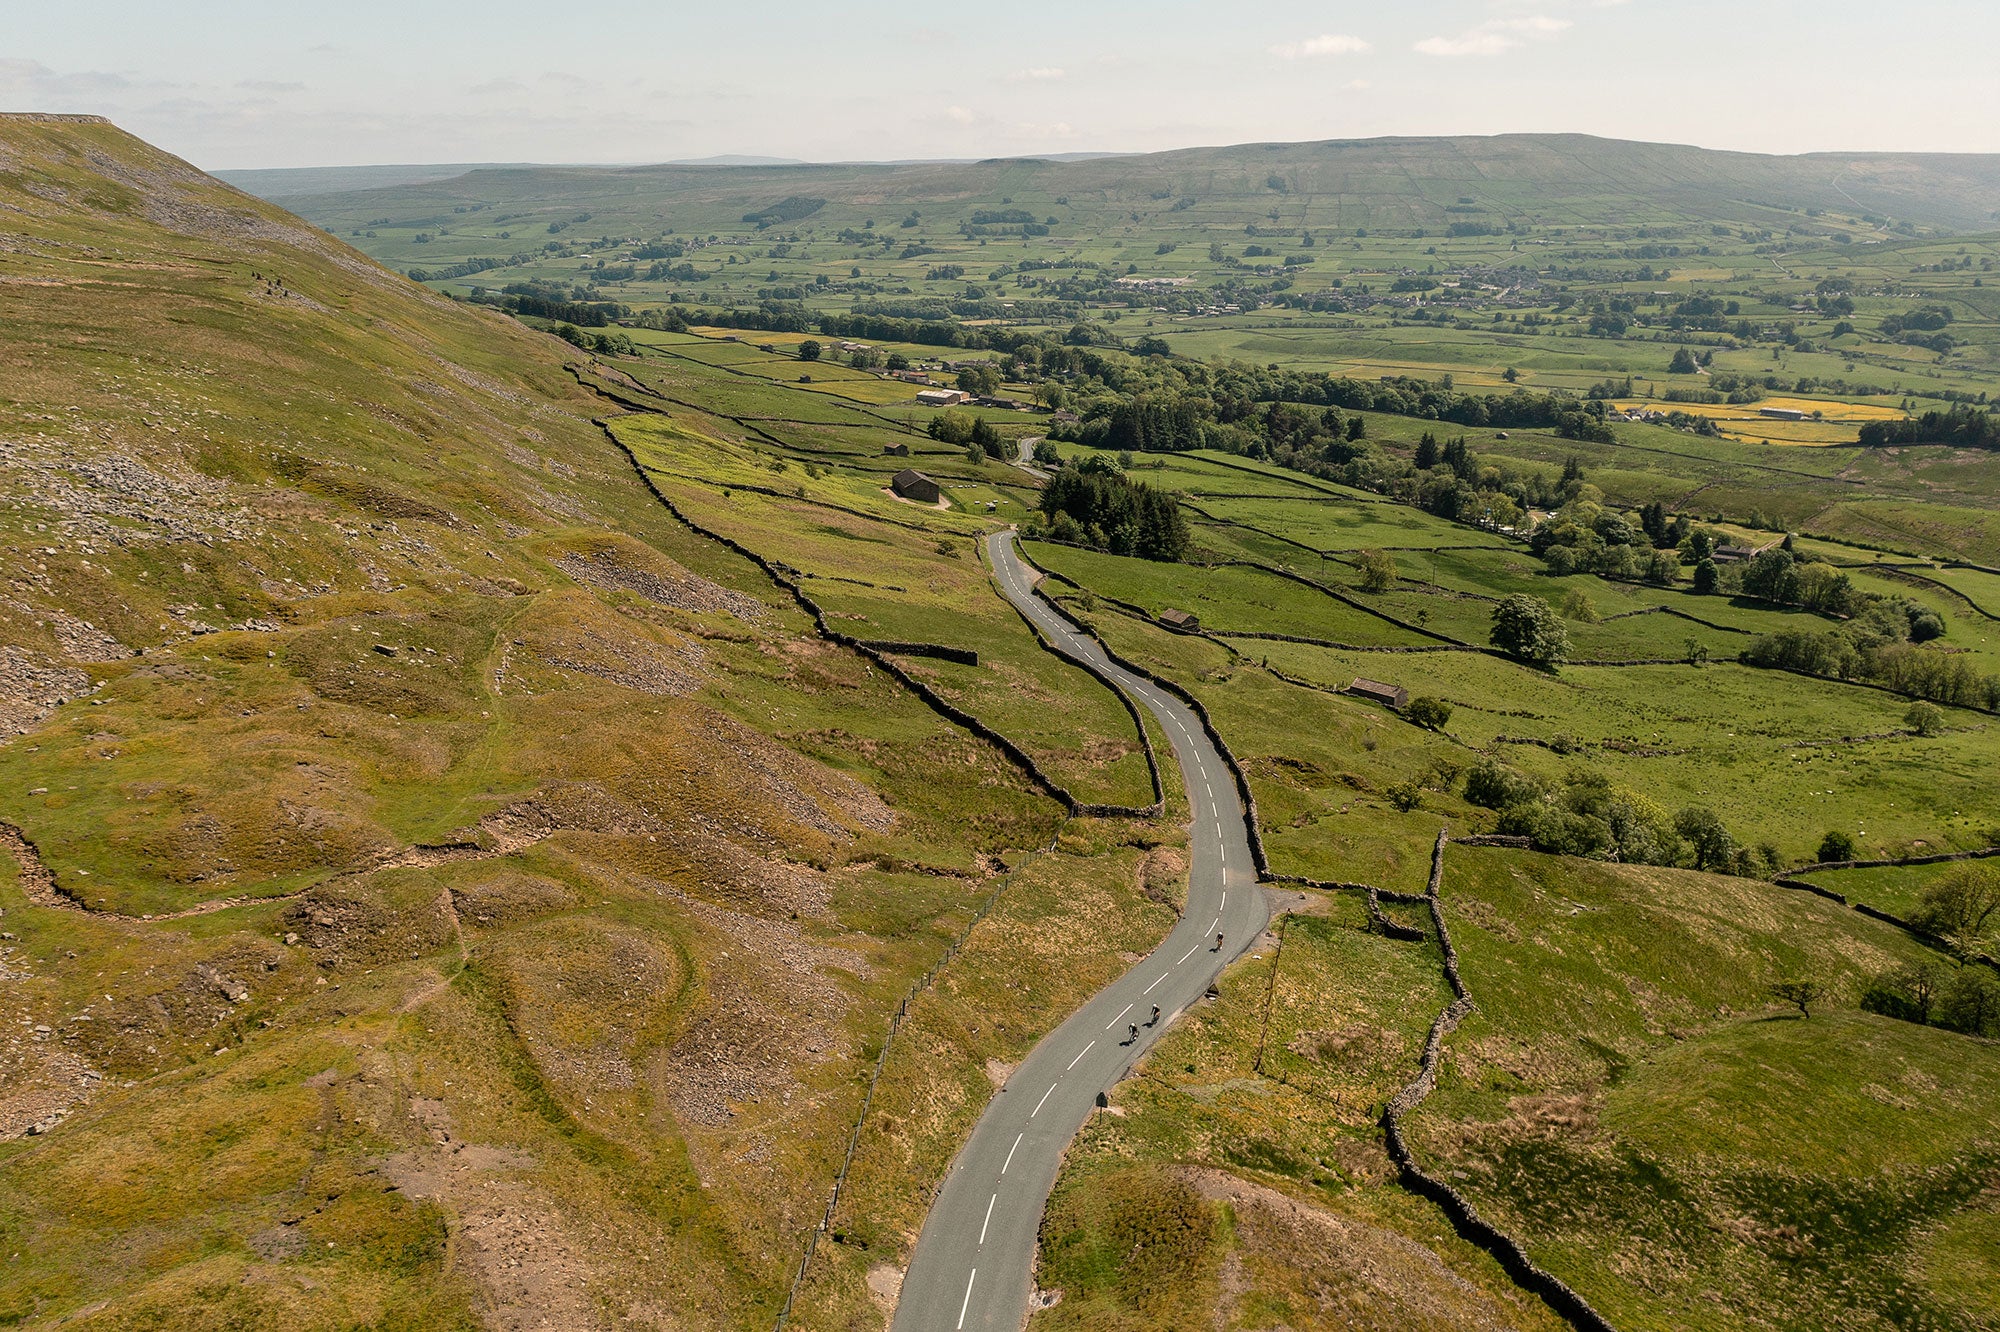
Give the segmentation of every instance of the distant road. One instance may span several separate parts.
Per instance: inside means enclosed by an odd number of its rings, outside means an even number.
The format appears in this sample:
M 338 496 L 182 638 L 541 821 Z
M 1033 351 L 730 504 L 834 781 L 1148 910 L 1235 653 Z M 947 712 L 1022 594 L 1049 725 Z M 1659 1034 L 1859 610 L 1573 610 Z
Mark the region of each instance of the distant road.
M 1034 436 L 1021 439 L 1018 443 L 1018 453 L 1013 465 L 1041 480 L 1047 480 L 1050 474 L 1035 464 L 1033 455 L 1034 447 L 1043 441 L 1046 436 Z
M 1027 1310 L 1039 1225 L 1065 1150 L 1093 1109 L 1096 1096 L 1118 1082 L 1183 1009 L 1200 998 L 1226 965 L 1258 939 L 1269 923 L 1269 910 L 1253 866 L 1240 804 L 1230 772 L 1187 705 L 1109 662 L 1095 641 L 1077 633 L 1030 592 L 1034 573 L 1019 559 L 1011 532 L 988 536 L 988 549 L 1004 594 L 1059 645 L 1103 668 L 1157 718 L 1170 739 L 1192 810 L 1190 879 L 1186 911 L 1179 925 L 1150 956 L 1102 990 L 1034 1048 L 994 1097 L 949 1172 L 918 1239 L 893 1324 L 895 1332 L 1017 1331 Z M 1164 1014 L 1158 1026 L 1146 1025 L 1155 1003 Z M 1136 1042 L 1127 1037 L 1132 1022 L 1141 1025 Z

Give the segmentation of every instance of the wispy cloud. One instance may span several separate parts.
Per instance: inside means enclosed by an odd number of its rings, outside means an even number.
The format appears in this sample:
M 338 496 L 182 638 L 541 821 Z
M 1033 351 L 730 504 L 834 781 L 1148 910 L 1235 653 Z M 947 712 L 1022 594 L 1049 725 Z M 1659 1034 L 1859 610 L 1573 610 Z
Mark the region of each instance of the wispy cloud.
M 1415 42 L 1413 50 L 1423 54 L 1443 57 L 1494 56 L 1522 46 L 1531 41 L 1551 38 L 1573 26 L 1571 20 L 1542 15 L 1532 15 L 1518 18 L 1488 20 L 1455 36 L 1434 36 Z
M 1066 69 L 1056 66 L 1043 66 L 1026 68 L 1015 71 L 1008 76 L 1010 80 L 1017 82 L 1040 82 L 1062 80 L 1066 75 Z
M 1298 41 L 1272 46 L 1269 53 L 1285 60 L 1295 60 L 1366 53 L 1372 49 L 1371 44 L 1362 38 L 1347 34 L 1323 34 Z

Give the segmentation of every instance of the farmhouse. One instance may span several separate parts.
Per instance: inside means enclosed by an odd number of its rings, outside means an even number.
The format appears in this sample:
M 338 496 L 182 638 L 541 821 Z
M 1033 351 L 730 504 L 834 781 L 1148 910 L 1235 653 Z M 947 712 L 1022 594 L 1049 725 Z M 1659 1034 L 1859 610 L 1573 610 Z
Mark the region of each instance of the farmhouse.
M 1192 633 L 1200 631 L 1200 622 L 1197 616 L 1189 612 L 1173 608 L 1168 608 L 1159 613 L 1158 620 L 1165 627 L 1182 632 Z
M 1802 421 L 1807 419 L 1807 413 L 1798 409 L 1775 407 L 1762 407 L 1759 412 L 1760 416 L 1767 418 L 1791 421 Z
M 1397 710 L 1403 709 L 1409 701 L 1408 691 L 1404 688 L 1364 678 L 1355 678 L 1349 688 L 1348 692 L 1383 704 Z
M 909 445 L 905 442 L 898 441 L 884 445 L 883 450 L 884 455 L 909 456 L 911 451 Z
M 1718 564 L 1729 563 L 1742 563 L 1750 560 L 1758 553 L 1754 547 L 1732 544 L 1718 545 L 1712 552 L 1712 560 Z
M 892 489 L 897 496 L 920 503 L 935 504 L 941 499 L 941 488 L 936 481 L 920 471 L 906 468 L 896 474 L 892 481 Z
M 932 383 L 928 374 L 921 370 L 903 369 L 889 372 L 891 377 L 906 382 L 927 385 Z
M 969 395 L 962 390 L 943 388 L 934 388 L 919 391 L 916 396 L 917 401 L 923 405 L 937 407 L 946 407 L 964 402 L 968 399 Z

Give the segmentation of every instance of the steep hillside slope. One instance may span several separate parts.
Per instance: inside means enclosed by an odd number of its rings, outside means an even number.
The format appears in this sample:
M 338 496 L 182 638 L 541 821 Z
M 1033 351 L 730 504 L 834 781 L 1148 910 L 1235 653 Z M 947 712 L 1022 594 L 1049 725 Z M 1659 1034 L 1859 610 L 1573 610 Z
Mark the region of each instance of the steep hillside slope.
M 831 644 L 756 564 L 677 522 L 592 417 L 613 407 L 577 381 L 568 345 L 425 292 L 295 219 L 93 119 L 0 117 L 0 751 L 0 1225 L 0 1319 L 98 1326 L 461 1326 L 762 1326 L 782 1299 L 853 1127 L 887 1016 L 981 910 L 1005 938 L 1016 908 L 1071 924 L 1041 942 L 1059 979 L 981 996 L 1012 1053 L 1171 914 L 1139 901 L 1133 855 L 1015 857 L 1050 842 L 1063 813 L 994 748 L 949 723 L 861 656 Z M 945 1114 L 895 1167 L 920 1181 L 943 1167 L 955 1121 Z M 930 1077 L 984 1081 L 982 1052 L 932 1060 L 906 1094 L 930 1097 Z M 951 532 L 917 529 L 907 541 L 943 562 Z

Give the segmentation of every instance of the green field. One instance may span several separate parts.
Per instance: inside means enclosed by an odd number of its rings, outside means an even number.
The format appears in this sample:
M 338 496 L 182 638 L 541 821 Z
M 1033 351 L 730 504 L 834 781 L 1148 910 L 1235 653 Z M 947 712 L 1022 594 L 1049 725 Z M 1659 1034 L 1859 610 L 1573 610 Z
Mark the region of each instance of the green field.
M 381 1328 L 642 1324 L 769 1328 L 845 1166 L 843 1192 L 797 1288 L 793 1327 L 875 1328 L 963 1137 L 1026 1050 L 1173 928 L 1189 870 L 1178 769 L 1159 818 L 1071 818 L 998 744 L 925 704 L 926 689 L 1008 740 L 1079 801 L 1147 805 L 1146 733 L 1114 690 L 1042 646 L 982 563 L 983 538 L 1014 526 L 1056 600 L 1117 653 L 1191 693 L 1241 767 L 1274 873 L 1421 891 L 1436 837 L 1524 827 L 1540 850 L 1448 845 L 1441 903 L 1475 1007 L 1445 1043 L 1436 1091 L 1403 1122 L 1419 1159 L 1623 1328 L 1994 1326 L 2000 1044 L 1860 1009 L 1878 976 L 1921 963 L 1965 987 L 1981 966 L 1841 903 L 1767 882 L 1841 832 L 1872 858 L 1990 846 L 2000 835 L 1994 712 L 1739 661 L 1761 636 L 1800 632 L 2000 670 L 2000 451 L 1855 443 L 1861 418 L 1989 405 L 2000 340 L 1991 162 L 1908 157 L 1777 159 L 1554 136 L 1277 146 L 1071 162 L 481 171 L 296 200 L 336 241 L 100 123 L 0 117 L 0 201 L 16 229 L 1 332 L 0 538 L 11 564 L 0 628 L 0 965 L 19 1031 L 0 1053 L 0 1322 L 33 1326 Z M 1554 1313 L 1395 1175 L 1380 1123 L 1450 994 L 1441 946 L 1371 931 L 1360 894 L 1274 884 L 1278 916 L 1085 1125 L 1043 1218 L 1035 1329 L 1559 1327 Z M 1745 551 L 1650 560 L 1639 505 L 1721 541 L 1840 565 L 1854 599 L 1788 606 L 1747 594 Z M 1519 596 L 1552 611 L 1569 656 L 1535 665 L 1491 646 L 1496 605 Z M 1819 872 L 1854 903 L 1906 916 L 1945 869 Z M 1119 477 L 1179 494 L 1125 527 L 1110 503 L 1058 543 L 1041 507 L 1124 497 Z M 1525 538 L 1552 517 L 1624 560 L 1560 574 Z M 1720 434 L 1614 413 L 1730 386 Z M 888 357 L 1017 402 L 923 409 Z M 1004 459 L 1044 436 L 1068 474 L 1051 484 Z M 1348 691 L 1362 677 L 1439 705 L 1399 711 Z M 1111 554 L 1175 532 L 1188 522 L 1183 560 Z M 892 493 L 905 466 L 940 484 L 936 506 Z M 1820 404 L 1823 421 L 1772 422 L 1762 403 Z M 1771 987 L 1809 979 L 1822 989 L 1802 1016 Z

